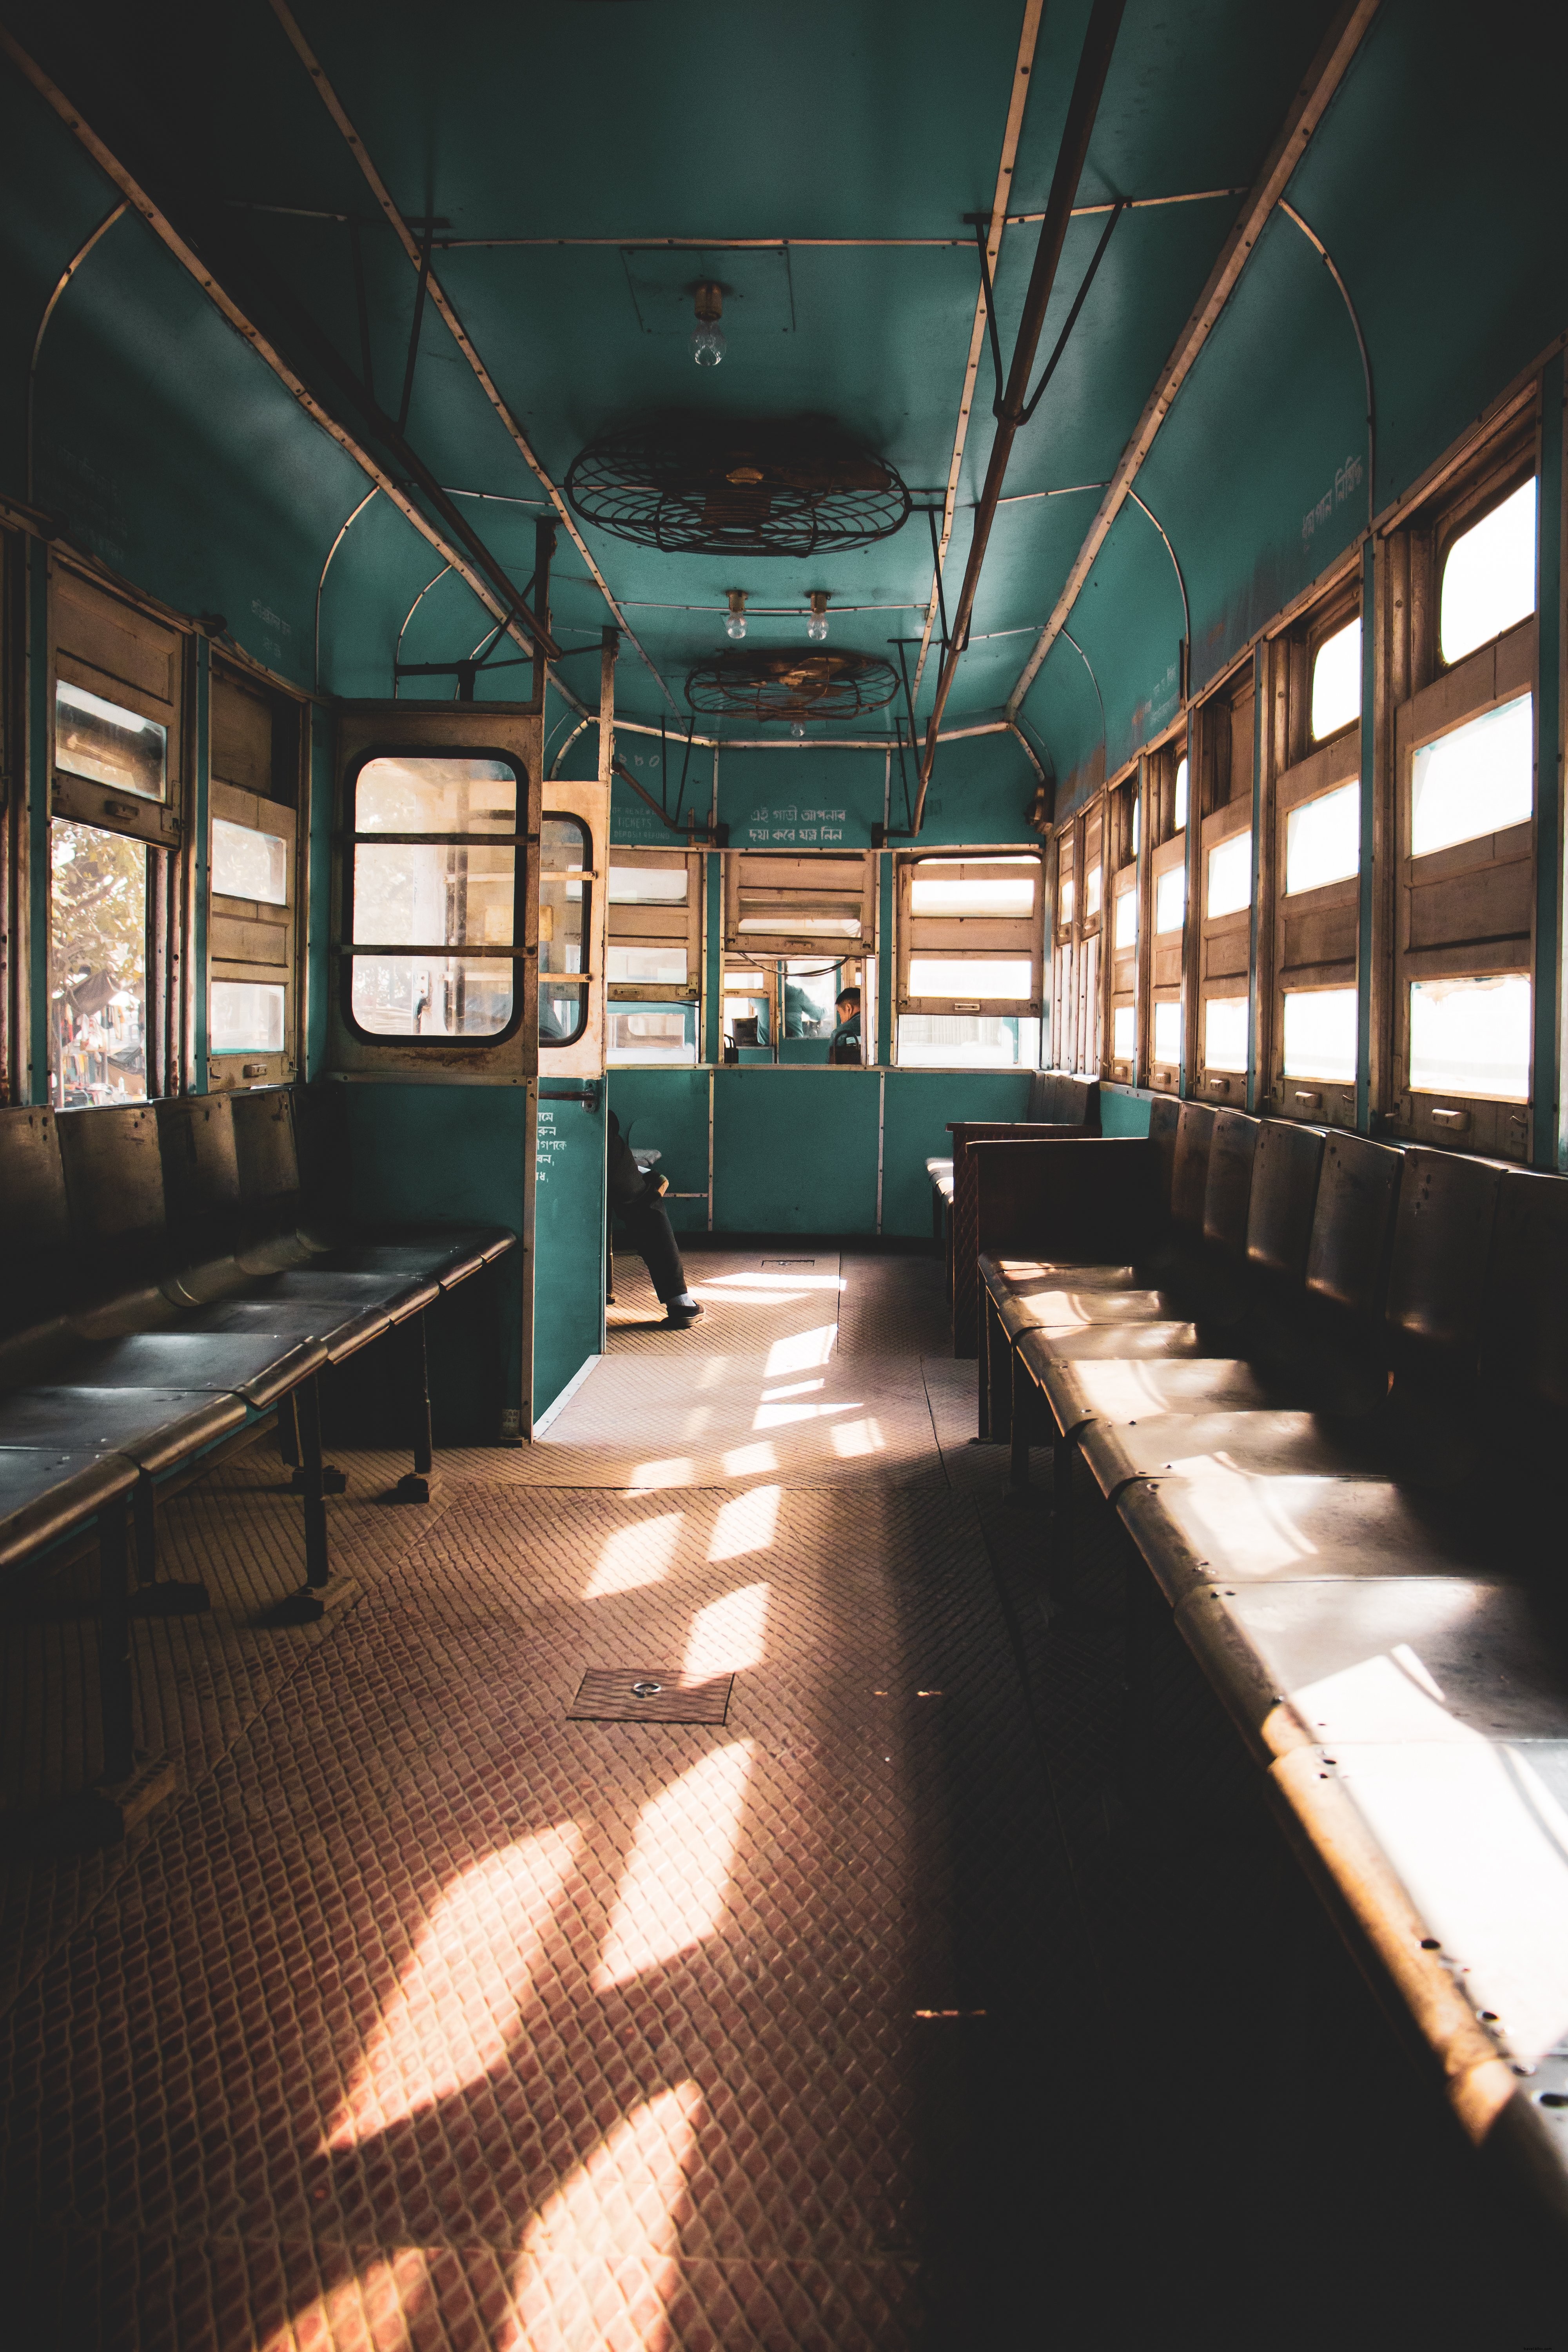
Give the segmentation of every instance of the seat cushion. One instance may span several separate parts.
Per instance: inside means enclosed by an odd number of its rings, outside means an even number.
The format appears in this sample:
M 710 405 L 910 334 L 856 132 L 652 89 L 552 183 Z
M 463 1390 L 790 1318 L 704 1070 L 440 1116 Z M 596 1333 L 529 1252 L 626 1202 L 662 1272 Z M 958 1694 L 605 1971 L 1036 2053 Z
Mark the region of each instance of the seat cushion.
M 1034 1330 L 1022 1334 L 1018 1349 L 1030 1350 L 1026 1361 L 1031 1376 L 1038 1381 L 1046 1366 L 1089 1361 L 1159 1360 L 1204 1358 L 1208 1352 L 1195 1323 L 1181 1320 L 1126 1324 L 1093 1324 L 1068 1329 Z
M 1146 1323 L 1165 1323 L 1180 1318 L 1179 1305 L 1169 1292 L 1149 1289 L 1057 1287 L 1045 1287 L 1027 1296 L 1014 1294 L 1000 1304 L 999 1312 L 1003 1328 L 1015 1344 L 1029 1330 L 1073 1330 L 1096 1326 L 1123 1328 Z
M 1132 1289 L 1140 1286 L 1139 1272 L 1133 1265 L 1108 1264 L 1079 1265 L 1069 1261 L 1042 1261 L 999 1257 L 982 1253 L 978 1261 L 982 1281 L 999 1307 L 1015 1297 L 1033 1296 L 1037 1291 L 1070 1286 L 1084 1289 Z
M 130 1493 L 139 1475 L 133 1463 L 116 1454 L 62 1448 L 0 1445 L 0 1570 L 16 1566 L 36 1551 L 85 1525 L 108 1505 Z
M 1173 1605 L 1201 1586 L 1263 1584 L 1304 1577 L 1336 1580 L 1449 1572 L 1497 1577 L 1502 1549 L 1492 1534 L 1447 1501 L 1420 1496 L 1390 1482 L 1297 1475 L 1258 1478 L 1212 1456 L 1188 1478 L 1137 1479 L 1121 1490 L 1117 1509 L 1148 1566 Z
M 1307 1411 L 1268 1410 L 1156 1415 L 1127 1423 L 1092 1422 L 1085 1425 L 1081 1448 L 1102 1494 L 1110 1500 L 1131 1480 L 1153 1476 L 1163 1479 L 1202 1476 L 1215 1460 L 1232 1473 L 1256 1481 L 1293 1475 L 1352 1477 L 1386 1476 L 1373 1427 Z
M 1058 1428 L 1067 1434 L 1095 1420 L 1120 1423 L 1143 1421 L 1163 1415 L 1277 1409 L 1301 1402 L 1280 1383 L 1270 1381 L 1242 1360 L 1222 1358 L 1119 1360 L 1067 1363 L 1050 1359 L 1048 1336 L 1029 1331 L 1019 1340 L 1019 1354 L 1048 1402 Z

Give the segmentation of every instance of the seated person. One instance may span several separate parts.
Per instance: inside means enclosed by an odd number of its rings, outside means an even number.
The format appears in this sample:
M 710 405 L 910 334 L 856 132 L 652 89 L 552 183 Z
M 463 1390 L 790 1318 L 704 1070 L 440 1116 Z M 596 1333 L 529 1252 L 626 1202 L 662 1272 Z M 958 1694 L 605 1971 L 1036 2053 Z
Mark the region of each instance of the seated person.
M 799 981 L 786 975 L 784 989 L 784 1036 L 788 1039 L 814 1037 L 818 1034 L 822 1008 Z
M 606 1196 L 610 1213 L 619 1217 L 637 1252 L 643 1256 L 659 1300 L 666 1307 L 666 1327 L 684 1330 L 702 1315 L 702 1307 L 687 1288 L 684 1266 L 661 1196 L 668 1190 L 667 1179 L 641 1170 L 622 1134 L 615 1113 L 608 1112 Z
M 842 991 L 836 1001 L 837 1025 L 832 1034 L 829 1055 L 830 1062 L 859 1066 L 863 1062 L 861 1022 L 861 996 L 858 987 L 848 987 Z

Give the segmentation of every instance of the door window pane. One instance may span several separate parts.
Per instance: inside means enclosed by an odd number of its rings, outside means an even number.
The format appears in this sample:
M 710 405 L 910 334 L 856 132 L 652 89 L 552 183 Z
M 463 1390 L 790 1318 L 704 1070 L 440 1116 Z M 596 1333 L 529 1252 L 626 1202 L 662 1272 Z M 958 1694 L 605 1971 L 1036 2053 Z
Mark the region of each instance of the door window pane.
M 912 956 L 910 961 L 909 992 L 912 995 L 958 999 L 1029 999 L 1033 992 L 1033 966 L 1030 958 L 967 959 Z
M 1528 693 L 1462 726 L 1415 751 L 1412 773 L 1412 856 L 1421 856 L 1530 820 L 1533 804 L 1533 698 Z
M 1411 983 L 1411 1087 L 1415 1090 L 1521 1101 L 1529 1098 L 1532 989 L 1529 978 L 1521 974 L 1417 982 Z
M 606 980 L 612 983 L 636 982 L 685 986 L 688 979 L 687 952 L 683 943 L 618 944 L 611 942 L 606 950 Z
M 1164 870 L 1156 879 L 1154 899 L 1154 919 L 1156 935 L 1163 935 L 1180 931 L 1184 925 L 1185 903 L 1185 866 L 1178 864 Z
M 1362 624 L 1359 616 L 1322 643 L 1316 651 L 1312 672 L 1310 729 L 1312 739 L 1321 740 L 1358 718 L 1361 710 Z
M 571 1045 L 584 1034 L 587 1025 L 588 1000 L 586 990 L 563 987 L 559 982 L 552 983 L 541 979 L 539 1004 L 539 1039 L 542 1046 Z
M 166 728 L 61 679 L 57 683 L 55 765 L 58 770 L 155 802 L 167 797 Z
M 495 1035 L 510 1021 L 513 1003 L 513 967 L 510 960 L 358 954 L 353 959 L 352 1014 L 362 1028 L 374 1035 L 475 1038 Z
M 503 762 L 461 757 L 416 756 L 374 758 L 359 771 L 355 784 L 355 831 L 452 835 L 513 833 L 517 828 L 517 781 L 512 769 Z
M 1439 646 L 1444 663 L 1455 662 L 1531 614 L 1536 606 L 1536 483 L 1533 478 L 1452 543 L 1444 564 L 1439 609 Z
M 539 956 L 541 975 L 574 973 L 584 971 L 584 950 L 591 887 L 584 871 L 591 866 L 591 846 L 586 827 L 576 818 L 548 814 L 542 820 L 539 919 Z
M 608 904 L 613 905 L 685 905 L 687 901 L 688 876 L 686 867 L 620 867 L 611 864 L 608 875 Z
M 1286 895 L 1312 890 L 1355 876 L 1360 870 L 1360 781 L 1354 781 L 1291 809 L 1287 817 Z
M 514 850 L 477 845 L 360 843 L 354 852 L 355 944 L 442 946 L 510 945 L 513 936 Z
M 904 1066 L 974 1067 L 1037 1067 L 1040 1024 L 1037 1018 L 960 1015 L 902 1014 L 898 1023 L 898 1062 Z
M 1252 837 L 1249 830 L 1217 844 L 1208 855 L 1208 917 L 1216 918 L 1246 908 L 1251 904 L 1252 863 L 1251 855 Z
M 1115 899 L 1113 941 L 1116 949 L 1129 948 L 1136 943 L 1138 933 L 1137 891 L 1132 885 L 1118 892 Z
M 1181 1063 L 1183 1048 L 1182 1006 L 1179 1001 L 1161 1000 L 1153 1004 L 1153 1059 L 1163 1066 L 1177 1066 Z
M 209 1049 L 214 1055 L 248 1052 L 280 1053 L 284 1047 L 285 991 L 283 983 L 217 982 L 211 982 L 209 1000 Z
M 1035 860 L 1005 861 L 1015 870 L 966 875 L 963 865 L 924 860 L 910 880 L 910 912 L 924 916 L 960 916 L 1026 917 L 1033 912 L 1037 866 Z
M 1208 998 L 1205 1007 L 1205 1067 L 1215 1071 L 1246 1073 L 1248 1057 L 1248 999 L 1245 996 Z
M 1285 1076 L 1346 1084 L 1354 1083 L 1357 1072 L 1357 992 L 1353 988 L 1286 992 L 1283 1003 L 1283 1062 Z
M 1120 1003 L 1112 1007 L 1112 1058 L 1121 1061 L 1132 1060 L 1135 1051 L 1135 1007 Z
M 51 1098 L 56 1108 L 140 1099 L 145 1096 L 145 960 L 148 850 L 138 841 L 97 828 L 55 819 L 50 826 L 49 1015 Z
M 212 822 L 211 888 L 217 895 L 281 906 L 288 904 L 288 844 L 283 837 L 216 817 Z

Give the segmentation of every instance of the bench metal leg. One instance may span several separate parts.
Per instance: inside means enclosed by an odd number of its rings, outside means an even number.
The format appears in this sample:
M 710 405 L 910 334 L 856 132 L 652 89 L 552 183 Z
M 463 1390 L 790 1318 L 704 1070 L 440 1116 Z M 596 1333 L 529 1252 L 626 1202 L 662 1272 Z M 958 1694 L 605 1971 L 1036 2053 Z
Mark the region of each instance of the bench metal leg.
M 121 1498 L 105 1509 L 98 1518 L 100 1582 L 99 1678 L 103 1750 L 103 1780 L 110 1784 L 130 1780 L 134 1765 L 131 1633 L 129 1611 L 129 1551 L 125 1502 Z
M 157 1544 L 156 1525 L 157 1505 L 155 1479 L 143 1470 L 132 1496 L 136 1590 L 129 1604 L 133 1616 L 165 1616 L 199 1613 L 210 1608 L 209 1593 L 202 1582 L 159 1580 L 156 1571 Z
M 1073 1580 L 1072 1543 L 1074 1452 L 1073 1438 L 1058 1433 L 1053 1445 L 1053 1519 L 1050 1544 L 1050 1584 L 1053 1596 L 1059 1603 L 1071 1598 Z
M 296 1399 L 290 1392 L 280 1400 L 277 1407 L 277 1423 L 279 1452 L 284 1464 L 292 1470 L 298 1470 L 300 1465 L 300 1437 Z
M 425 1312 L 420 1312 L 409 1319 L 405 1344 L 408 1350 L 412 1404 L 414 1470 L 398 1481 L 396 1491 L 399 1500 L 426 1502 L 430 1497 L 429 1477 L 434 1463 Z
M 1029 1457 L 1032 1434 L 1039 1410 L 1034 1383 L 1027 1371 L 1020 1351 L 1011 1350 L 1011 1439 L 1009 1470 L 1010 1491 L 1017 1495 L 1026 1494 L 1030 1488 Z
M 987 1368 L 986 1381 L 990 1420 L 989 1434 L 994 1443 L 1006 1443 L 1012 1434 L 1014 1394 L 1012 1367 L 1013 1350 L 998 1310 L 987 1288 L 981 1288 L 982 1307 L 981 1352 Z

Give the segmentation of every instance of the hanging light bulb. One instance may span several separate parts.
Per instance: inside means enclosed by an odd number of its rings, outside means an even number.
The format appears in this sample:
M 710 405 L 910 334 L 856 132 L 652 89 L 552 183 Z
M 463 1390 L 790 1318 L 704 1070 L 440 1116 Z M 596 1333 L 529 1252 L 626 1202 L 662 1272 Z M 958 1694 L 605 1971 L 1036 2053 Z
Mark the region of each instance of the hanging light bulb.
M 694 362 L 700 367 L 715 367 L 723 360 L 727 344 L 719 322 L 722 314 L 722 290 L 715 282 L 704 281 L 695 288 L 695 312 L 697 325 L 690 340 Z
M 809 640 L 815 643 L 826 642 L 828 635 L 828 624 L 826 611 L 830 592 L 817 590 L 809 593 L 810 617 L 807 622 L 806 634 Z
M 745 638 L 747 628 L 745 607 L 748 592 L 737 589 L 725 591 L 729 606 L 729 615 L 725 624 L 726 634 L 732 640 L 738 642 Z

